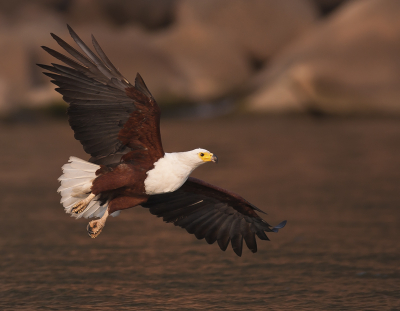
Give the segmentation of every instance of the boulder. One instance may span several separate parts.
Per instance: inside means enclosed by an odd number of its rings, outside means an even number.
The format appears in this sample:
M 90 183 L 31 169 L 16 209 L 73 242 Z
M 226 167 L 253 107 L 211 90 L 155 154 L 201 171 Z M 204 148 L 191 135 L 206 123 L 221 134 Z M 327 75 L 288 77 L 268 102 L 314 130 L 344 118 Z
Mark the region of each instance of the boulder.
M 73 27 L 84 25 L 91 25 L 95 24 L 112 26 L 112 21 L 108 17 L 108 13 L 104 6 L 103 1 L 99 0 L 70 0 L 68 1 L 64 1 L 65 5 L 62 11 L 63 19 L 67 21 Z
M 208 28 L 190 24 L 183 27 L 175 27 L 153 37 L 153 41 L 158 50 L 164 53 L 173 60 L 174 66 L 172 70 L 183 73 L 182 80 L 182 88 L 173 90 L 171 100 L 198 102 L 212 100 L 224 96 L 228 93 L 231 92 L 250 77 L 251 69 L 245 58 L 238 49 L 235 49 L 229 40 L 221 40 L 221 36 L 213 32 L 209 32 Z
M 178 9 L 177 18 L 177 22 L 183 25 L 197 24 L 201 27 L 207 28 L 211 33 L 218 32 L 221 36 L 221 40 L 231 40 L 237 48 L 247 55 L 263 61 L 267 60 L 289 42 L 309 29 L 314 23 L 318 16 L 315 6 L 309 0 L 287 0 L 283 1 L 269 0 L 220 0 L 216 1 L 212 0 L 184 0 Z
M 320 12 L 321 15 L 324 16 L 328 15 L 335 11 L 336 9 L 349 0 L 312 0 L 312 1 Z
M 125 25 L 130 24 L 139 25 L 147 29 L 154 30 L 161 29 L 168 26 L 173 22 L 175 9 L 176 0 L 137 0 L 133 1 L 119 0 L 93 0 L 95 6 L 99 7 L 102 11 L 113 24 L 118 25 Z M 80 0 L 75 2 L 80 2 Z
M 262 63 L 284 46 L 289 41 L 303 32 L 315 21 L 317 15 L 313 7 L 308 1 L 298 0 L 275 1 L 255 0 L 244 1 L 234 0 L 221 0 L 217 1 L 205 0 L 200 1 L 192 0 L 183 0 L 178 2 L 176 18 L 174 24 L 164 31 L 154 34 L 153 39 L 154 44 L 173 59 L 177 70 L 184 73 L 184 89 L 175 96 L 188 101 L 208 101 L 227 96 L 227 94 L 238 93 L 254 73 L 254 60 Z
M 0 30 L 0 85 L 0 114 L 4 115 L 14 110 L 32 103 L 30 96 L 31 90 L 39 90 L 43 94 L 43 88 L 50 90 L 42 81 L 35 63 L 40 59 L 37 57 L 40 53 L 40 45 L 47 45 L 51 40 L 49 33 L 49 29 L 56 31 L 61 28 L 61 24 L 55 15 L 50 14 L 37 4 L 31 3 L 23 6 L 13 18 L 18 19 L 19 22 L 8 19 L 3 25 Z M 52 94 L 51 98 L 56 97 Z
M 386 114 L 400 114 L 400 18 L 400 0 L 360 0 L 346 3 L 325 20 L 316 25 L 314 29 L 285 49 L 254 81 L 253 86 L 257 89 L 245 100 L 250 110 L 270 112 L 309 111 L 331 114 L 381 113 Z

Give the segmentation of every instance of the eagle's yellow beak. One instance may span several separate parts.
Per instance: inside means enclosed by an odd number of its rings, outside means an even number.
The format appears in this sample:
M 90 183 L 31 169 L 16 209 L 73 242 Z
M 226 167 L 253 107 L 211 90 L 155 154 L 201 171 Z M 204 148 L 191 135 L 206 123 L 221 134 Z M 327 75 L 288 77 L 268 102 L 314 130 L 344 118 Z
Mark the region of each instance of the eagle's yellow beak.
M 216 163 L 218 163 L 218 159 L 216 155 L 215 155 L 211 153 L 206 152 L 202 153 L 199 153 L 199 157 L 205 162 L 211 162 L 209 161 Z

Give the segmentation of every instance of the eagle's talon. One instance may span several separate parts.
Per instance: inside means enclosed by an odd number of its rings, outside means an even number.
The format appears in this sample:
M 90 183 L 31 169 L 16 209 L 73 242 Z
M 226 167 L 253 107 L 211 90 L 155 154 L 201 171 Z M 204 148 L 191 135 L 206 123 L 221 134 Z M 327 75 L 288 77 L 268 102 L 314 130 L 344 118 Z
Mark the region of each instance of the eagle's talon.
M 95 196 L 95 195 L 91 193 L 87 198 L 82 200 L 78 202 L 73 206 L 72 211 L 75 214 L 79 214 L 83 212 L 84 212 L 88 205 Z
M 95 238 L 101 233 L 103 228 L 104 228 L 104 224 L 100 226 L 99 227 L 98 222 L 101 220 L 94 220 L 88 223 L 87 230 L 88 234 L 91 238 Z
M 88 235 L 92 238 L 96 238 L 102 231 L 105 225 L 106 220 L 109 214 L 108 210 L 106 210 L 104 214 L 101 218 L 97 220 L 93 220 L 88 223 L 87 229 Z
M 75 214 L 79 214 L 83 212 L 87 206 L 87 204 L 85 204 L 84 200 L 83 200 L 79 202 L 73 206 L 72 211 Z

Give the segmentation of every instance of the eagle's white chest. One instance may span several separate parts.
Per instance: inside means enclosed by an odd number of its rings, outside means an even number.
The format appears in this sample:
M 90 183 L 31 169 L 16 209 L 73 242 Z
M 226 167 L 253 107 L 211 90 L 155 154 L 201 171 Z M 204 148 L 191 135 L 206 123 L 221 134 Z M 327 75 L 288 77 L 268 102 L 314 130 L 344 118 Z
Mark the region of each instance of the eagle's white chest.
M 147 177 L 144 182 L 146 194 L 151 195 L 164 193 L 168 192 L 172 192 L 180 188 L 185 182 L 191 173 L 197 166 L 193 167 L 185 164 L 180 161 L 176 154 L 172 153 L 166 153 L 163 158 L 159 159 L 154 165 L 154 169 L 147 171 Z

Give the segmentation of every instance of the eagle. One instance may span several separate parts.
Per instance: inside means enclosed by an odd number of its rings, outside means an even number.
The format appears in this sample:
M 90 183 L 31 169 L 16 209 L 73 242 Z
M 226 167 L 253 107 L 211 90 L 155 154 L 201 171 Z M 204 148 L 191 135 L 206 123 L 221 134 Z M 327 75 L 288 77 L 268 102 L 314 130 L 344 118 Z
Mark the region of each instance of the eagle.
M 92 34 L 91 38 L 96 54 L 82 41 L 69 25 L 67 25 L 70 35 L 81 50 L 81 53 L 52 32 L 50 36 L 70 55 L 67 56 L 50 48 L 42 46 L 45 51 L 64 64 L 38 65 L 57 87 L 55 90 L 63 96 L 63 100 L 69 105 L 67 113 L 74 136 L 83 146 L 85 152 L 91 156 L 88 162 L 76 157 L 70 157 L 68 163 L 62 166 L 62 174 L 59 178 L 61 185 L 58 190 L 65 212 L 77 218 L 98 218 L 89 222 L 87 232 L 91 238 L 96 238 L 102 231 L 109 215 L 116 217 L 122 210 L 140 205 L 165 221 L 184 228 L 198 239 L 204 239 L 210 244 L 217 242 L 221 250 L 226 251 L 230 241 L 234 252 L 240 257 L 242 253 L 243 241 L 254 254 L 257 250 L 256 236 L 262 240 L 269 240 L 265 232 L 277 232 L 287 224 L 285 220 L 273 228 L 255 212 L 265 213 L 238 195 L 190 176 L 194 169 L 208 162 L 218 163 L 218 159 L 216 155 L 205 149 L 200 148 L 185 152 L 166 153 L 163 149 L 160 131 L 160 109 L 140 75 L 136 75 L 134 85 L 129 82 L 110 61 Z

